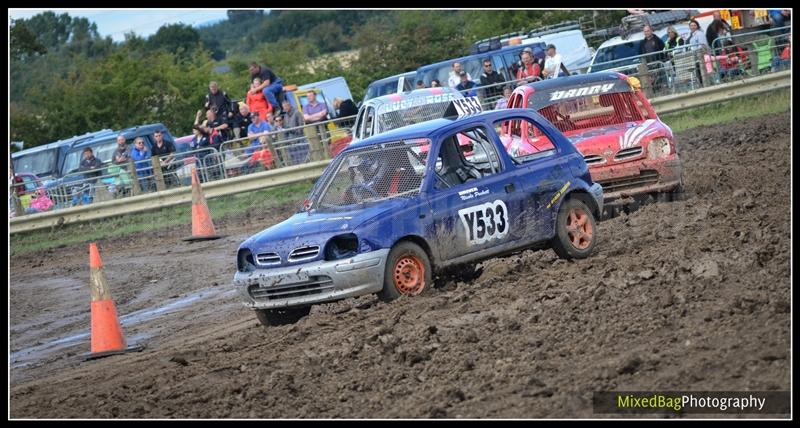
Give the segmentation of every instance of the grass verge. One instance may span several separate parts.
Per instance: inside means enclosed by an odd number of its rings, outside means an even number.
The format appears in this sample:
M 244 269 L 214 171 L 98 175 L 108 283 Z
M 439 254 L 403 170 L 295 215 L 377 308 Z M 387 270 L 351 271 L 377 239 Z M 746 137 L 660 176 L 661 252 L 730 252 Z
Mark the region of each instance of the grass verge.
M 687 111 L 667 114 L 660 116 L 661 120 L 669 126 L 675 133 L 685 131 L 697 127 L 728 123 L 747 118 L 779 113 L 789 111 L 791 107 L 790 89 L 777 90 L 757 95 L 737 98 L 721 103 L 698 107 Z

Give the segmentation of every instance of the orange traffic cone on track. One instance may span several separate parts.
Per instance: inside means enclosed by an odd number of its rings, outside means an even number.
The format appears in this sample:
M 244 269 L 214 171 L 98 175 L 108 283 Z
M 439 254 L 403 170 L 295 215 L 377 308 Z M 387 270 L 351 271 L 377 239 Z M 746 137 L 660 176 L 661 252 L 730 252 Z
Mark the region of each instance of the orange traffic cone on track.
M 213 240 L 223 237 L 217 234 L 204 196 L 197 176 L 196 168 L 192 168 L 192 236 L 187 238 L 183 238 L 184 241 Z
M 134 351 L 141 351 L 144 347 L 138 346 L 128 348 L 118 320 L 116 308 L 111 297 L 99 252 L 96 243 L 90 243 L 90 254 L 91 319 L 91 353 L 87 355 L 85 359 L 91 359 Z

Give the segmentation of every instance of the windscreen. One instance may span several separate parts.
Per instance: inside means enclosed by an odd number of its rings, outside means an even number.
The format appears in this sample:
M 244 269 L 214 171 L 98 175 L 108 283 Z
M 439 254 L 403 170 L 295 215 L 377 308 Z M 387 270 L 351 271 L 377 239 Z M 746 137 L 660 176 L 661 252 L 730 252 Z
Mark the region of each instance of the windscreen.
M 418 194 L 424 177 L 427 155 L 431 143 L 429 139 L 417 139 L 376 145 L 350 151 L 342 155 L 330 166 L 330 170 L 323 174 L 324 182 L 317 186 L 311 196 L 310 208 L 323 211 L 356 204 L 364 204 L 389 199 L 414 196 Z
M 562 132 L 567 132 L 619 124 L 627 122 L 643 120 L 642 116 L 632 92 L 620 92 L 586 96 L 569 99 L 540 108 L 538 112 L 551 122 Z M 535 108 L 535 104 L 529 101 L 529 108 Z
M 57 149 L 49 149 L 30 154 L 26 154 L 13 159 L 13 164 L 15 172 L 22 172 L 34 174 L 38 176 L 42 176 L 50 174 L 56 169 L 57 155 Z

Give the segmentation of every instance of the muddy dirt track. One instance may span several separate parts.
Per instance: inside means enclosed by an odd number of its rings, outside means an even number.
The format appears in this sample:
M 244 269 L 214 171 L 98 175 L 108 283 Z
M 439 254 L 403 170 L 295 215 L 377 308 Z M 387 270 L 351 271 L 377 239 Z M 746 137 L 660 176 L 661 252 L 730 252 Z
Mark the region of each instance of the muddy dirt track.
M 81 363 L 79 355 L 89 351 L 88 245 L 78 245 L 11 259 L 10 293 L 10 413 L 13 418 L 184 417 L 302 417 L 592 417 L 592 390 L 789 390 L 790 356 L 790 183 L 790 113 L 685 132 L 677 136 L 685 169 L 686 193 L 682 201 L 649 204 L 599 223 L 600 242 L 593 258 L 574 262 L 558 260 L 552 250 L 529 252 L 485 262 L 482 277 L 468 283 L 452 281 L 421 296 L 384 304 L 371 296 L 314 307 L 310 316 L 291 326 L 264 328 L 240 303 L 231 286 L 236 246 L 248 235 L 291 214 L 293 204 L 268 212 L 249 213 L 218 223 L 227 239 L 191 244 L 178 241 L 190 231 L 186 225 L 98 243 L 128 342 L 146 343 L 145 351 Z

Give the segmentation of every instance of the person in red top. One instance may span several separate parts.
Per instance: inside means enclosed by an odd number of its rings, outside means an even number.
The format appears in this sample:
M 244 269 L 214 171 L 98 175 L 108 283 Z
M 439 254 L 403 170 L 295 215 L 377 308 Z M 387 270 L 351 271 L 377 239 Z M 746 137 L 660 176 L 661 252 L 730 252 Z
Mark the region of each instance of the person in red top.
M 261 91 L 257 91 L 255 94 L 248 92 L 246 99 L 246 104 L 248 105 L 250 112 L 254 112 L 258 113 L 262 120 L 266 120 L 267 113 L 272 111 L 273 109 L 270 103 L 268 103 L 264 95 Z M 251 89 L 255 88 L 261 85 L 262 81 L 259 77 L 255 77 L 251 84 Z
M 541 68 L 538 63 L 534 62 L 532 52 L 527 48 L 521 53 L 522 66 L 518 69 L 516 77 L 517 80 L 526 79 L 523 81 L 517 83 L 520 85 L 537 80 L 541 80 Z
M 733 41 L 727 40 L 724 44 L 724 48 L 721 55 L 719 56 L 720 74 L 721 79 L 728 78 L 740 75 L 747 59 L 744 50 L 738 46 L 734 46 Z
M 273 166 L 273 156 L 268 148 L 267 141 L 268 136 L 260 136 L 259 139 L 260 145 L 256 148 L 248 162 L 248 166 L 251 170 L 255 168 L 260 161 L 264 168 L 265 169 L 271 169 Z

